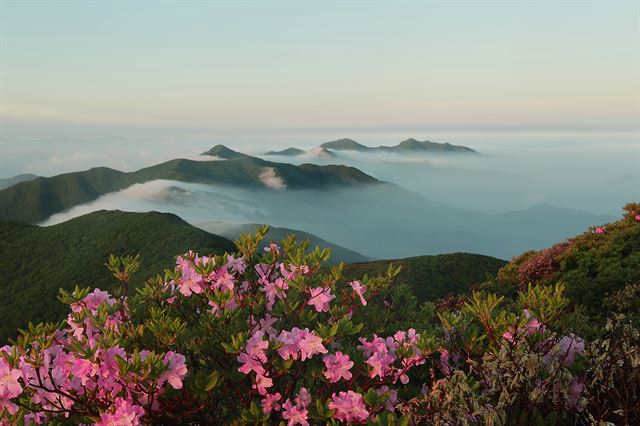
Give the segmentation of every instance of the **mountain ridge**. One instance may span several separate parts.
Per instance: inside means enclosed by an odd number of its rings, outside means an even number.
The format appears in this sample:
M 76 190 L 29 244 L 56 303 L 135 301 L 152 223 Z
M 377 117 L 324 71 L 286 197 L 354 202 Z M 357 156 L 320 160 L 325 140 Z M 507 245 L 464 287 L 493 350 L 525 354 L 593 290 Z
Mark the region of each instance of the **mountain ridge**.
M 376 152 L 390 152 L 394 153 L 411 151 L 416 152 L 447 153 L 461 153 L 478 154 L 477 150 L 461 145 L 453 145 L 449 143 L 443 143 L 433 142 L 428 140 L 420 141 L 414 138 L 407 139 L 393 146 L 389 146 L 381 145 L 377 147 L 368 147 L 348 138 L 343 138 L 337 140 L 326 142 L 320 145 L 321 148 L 343 151 Z
M 22 182 L 0 191 L 0 220 L 10 220 L 31 223 L 39 223 L 54 214 L 65 211 L 77 205 L 93 201 L 103 195 L 124 189 L 134 184 L 160 179 L 166 179 L 194 183 L 218 184 L 262 188 L 269 188 L 268 179 L 280 179 L 285 188 L 294 189 L 312 188 L 318 189 L 336 186 L 350 187 L 359 185 L 378 184 L 383 182 L 353 167 L 338 165 L 323 166 L 305 163 L 300 165 L 273 162 L 242 154 L 242 157 L 221 161 L 199 161 L 184 159 L 176 159 L 140 169 L 133 172 L 124 172 L 104 167 L 92 168 L 84 171 L 67 173 L 50 177 L 40 177 L 30 181 Z

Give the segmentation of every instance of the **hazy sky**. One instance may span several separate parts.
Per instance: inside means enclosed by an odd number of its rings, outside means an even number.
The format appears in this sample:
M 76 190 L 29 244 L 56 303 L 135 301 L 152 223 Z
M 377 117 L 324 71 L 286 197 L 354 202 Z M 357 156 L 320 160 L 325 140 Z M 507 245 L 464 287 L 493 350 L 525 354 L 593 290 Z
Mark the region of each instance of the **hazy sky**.
M 245 132 L 327 129 L 382 129 L 468 130 L 625 131 L 637 135 L 640 127 L 640 2 L 550 2 L 303 2 L 129 2 L 1 1 L 0 6 L 1 138 L 152 136 L 170 133 Z

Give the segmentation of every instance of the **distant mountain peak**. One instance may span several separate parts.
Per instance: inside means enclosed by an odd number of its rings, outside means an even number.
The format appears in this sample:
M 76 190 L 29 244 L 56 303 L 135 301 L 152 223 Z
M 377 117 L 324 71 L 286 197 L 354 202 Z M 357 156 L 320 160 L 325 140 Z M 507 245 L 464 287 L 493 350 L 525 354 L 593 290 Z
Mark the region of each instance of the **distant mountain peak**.
M 335 150 L 370 152 L 401 152 L 412 151 L 423 152 L 446 153 L 476 153 L 478 152 L 465 146 L 460 146 L 447 143 L 443 143 L 433 142 L 428 140 L 420 141 L 414 138 L 407 139 L 394 146 L 388 146 L 368 147 L 348 138 L 343 138 L 337 140 L 324 143 L 320 145 L 320 148 Z
M 355 141 L 351 139 L 347 138 L 342 138 L 334 141 L 326 142 L 320 145 L 320 148 L 329 149 L 340 150 L 344 150 L 365 151 L 370 149 L 370 148 Z
M 304 154 L 305 152 L 304 150 L 293 147 L 290 147 L 280 151 L 269 151 L 264 155 L 273 156 L 298 156 Z
M 247 155 L 233 150 L 220 143 L 207 151 L 203 152 L 201 155 L 215 156 L 216 157 L 228 160 L 242 158 L 247 157 Z

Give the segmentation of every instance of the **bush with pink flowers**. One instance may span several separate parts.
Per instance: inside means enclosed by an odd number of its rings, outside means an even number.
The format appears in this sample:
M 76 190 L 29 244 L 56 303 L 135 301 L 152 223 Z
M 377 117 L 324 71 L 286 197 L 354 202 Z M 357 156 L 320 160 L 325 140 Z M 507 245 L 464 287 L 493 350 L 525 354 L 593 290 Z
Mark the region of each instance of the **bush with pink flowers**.
M 392 267 L 384 274 L 346 282 L 341 276 L 341 266 L 326 267 L 329 251 L 313 250 L 290 239 L 257 252 L 266 227 L 237 241 L 238 253 L 221 256 L 202 256 L 190 252 L 178 257 L 175 269 L 153 279 L 131 297 L 127 283 L 139 264 L 136 258 L 111 258 L 107 265 L 121 285 L 112 295 L 100 290 L 77 289 L 60 297 L 71 309 L 64 323 L 30 326 L 15 343 L 0 350 L 0 424 L 94 424 L 115 425 L 162 424 L 298 424 L 551 424 L 628 419 L 639 413 L 637 395 L 618 396 L 621 382 L 608 380 L 613 367 L 606 365 L 607 356 L 617 356 L 616 379 L 624 378 L 626 387 L 638 386 L 638 332 L 620 317 L 610 325 L 617 337 L 616 344 L 602 340 L 586 341 L 573 333 L 561 321 L 568 305 L 563 286 L 527 286 L 514 300 L 483 293 L 437 309 L 431 303 L 415 309 L 406 300 L 406 287 L 394 281 L 399 271 Z M 601 400 L 612 408 L 604 411 Z

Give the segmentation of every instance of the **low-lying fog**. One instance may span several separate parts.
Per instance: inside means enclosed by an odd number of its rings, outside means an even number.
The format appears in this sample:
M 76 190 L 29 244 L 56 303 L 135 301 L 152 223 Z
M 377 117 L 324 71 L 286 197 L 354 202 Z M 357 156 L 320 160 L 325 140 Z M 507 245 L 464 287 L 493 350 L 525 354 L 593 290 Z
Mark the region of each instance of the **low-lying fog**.
M 54 215 L 44 225 L 58 223 L 99 209 L 116 209 L 128 211 L 145 211 L 154 210 L 174 213 L 194 224 L 215 220 L 233 223 L 264 223 L 302 230 L 370 257 L 381 258 L 392 258 L 459 251 L 473 252 L 508 258 L 530 248 L 541 248 L 584 230 L 587 226 L 601 224 L 610 218 L 573 211 L 559 210 L 547 205 L 524 211 L 498 215 L 489 215 L 477 212 L 452 208 L 443 204 L 431 202 L 417 194 L 391 185 L 372 185 L 364 188 L 324 190 L 258 190 L 167 181 L 154 181 L 136 185 L 122 191 L 106 195 L 92 203 L 76 207 L 65 213 Z
M 1 178 L 26 173 L 47 176 L 99 166 L 106 166 L 125 171 L 131 171 L 175 158 L 204 159 L 198 154 L 219 143 L 241 152 L 278 162 L 352 165 L 380 179 L 419 193 L 428 199 L 449 204 L 456 207 L 491 213 L 498 213 L 527 208 L 544 202 L 569 208 L 577 208 L 600 214 L 618 215 L 624 202 L 640 199 L 640 139 L 638 133 L 566 135 L 493 133 L 489 134 L 435 134 L 417 138 L 468 146 L 479 151 L 482 155 L 405 155 L 347 152 L 337 152 L 330 158 L 309 154 L 298 157 L 263 156 L 265 152 L 293 146 L 309 150 L 334 137 L 349 136 L 367 146 L 394 145 L 406 138 L 420 136 L 415 134 L 376 134 L 357 135 L 285 135 L 281 136 L 255 135 L 207 140 L 162 140 L 114 138 L 87 140 L 71 140 L 61 139 L 22 141 L 3 140 L 0 161 Z
M 384 258 L 456 251 L 476 252 L 507 258 L 530 248 L 541 248 L 618 216 L 624 203 L 640 200 L 640 143 L 636 134 L 575 136 L 523 135 L 466 135 L 455 138 L 437 134 L 429 140 L 468 146 L 479 151 L 480 155 L 437 155 L 336 152 L 330 157 L 314 155 L 312 149 L 331 137 L 267 138 L 182 142 L 116 139 L 96 140 L 4 141 L 0 164 L 4 178 L 20 173 L 50 175 L 100 166 L 130 171 L 174 158 L 205 159 L 198 154 L 219 143 L 241 152 L 277 162 L 351 165 L 383 181 L 393 183 L 404 189 L 392 186 L 321 191 L 292 191 L 284 188 L 258 191 L 238 188 L 157 181 L 135 186 L 52 217 L 46 224 L 56 223 L 98 209 L 141 211 L 155 210 L 175 213 L 194 224 L 211 221 L 235 223 L 264 223 L 305 231 L 368 256 Z M 358 137 L 352 139 L 369 146 L 394 145 L 412 135 Z M 285 148 L 290 146 L 311 150 L 300 157 L 264 156 L 265 151 Z M 583 210 L 569 212 L 552 206 Z

